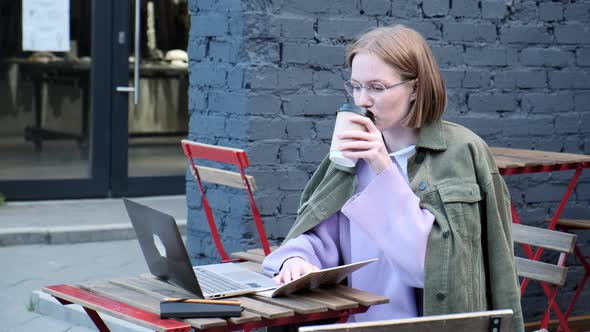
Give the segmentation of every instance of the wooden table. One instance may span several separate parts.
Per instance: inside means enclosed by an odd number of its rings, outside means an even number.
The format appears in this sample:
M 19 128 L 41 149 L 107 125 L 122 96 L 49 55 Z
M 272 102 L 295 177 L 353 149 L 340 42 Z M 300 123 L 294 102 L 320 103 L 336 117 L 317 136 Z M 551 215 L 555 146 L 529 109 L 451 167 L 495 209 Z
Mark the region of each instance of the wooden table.
M 492 147 L 491 149 L 496 161 L 498 168 L 503 175 L 521 174 L 539 172 L 547 172 L 587 168 L 590 168 L 590 155 L 577 154 L 553 152 L 534 150 L 521 149 L 497 147 Z
M 547 228 L 551 230 L 555 229 L 556 224 L 584 168 L 590 168 L 590 155 L 564 153 L 508 148 L 492 147 L 491 149 L 496 161 L 500 173 L 505 176 L 510 175 L 571 170 L 575 171 L 562 198 L 559 206 L 549 224 Z M 520 223 L 520 219 L 513 205 L 512 208 L 513 222 Z
M 500 173 L 505 176 L 517 174 L 522 174 L 571 170 L 575 170 L 565 192 L 555 213 L 549 222 L 547 228 L 553 231 L 560 222 L 560 217 L 571 194 L 582 173 L 583 169 L 590 168 L 590 155 L 551 152 L 534 150 L 493 147 L 492 150 Z M 582 258 L 583 265 L 586 271 L 584 278 L 580 284 L 576 293 L 564 315 L 556 304 L 551 304 L 551 306 L 558 317 L 560 324 L 565 331 L 568 331 L 567 322 L 570 313 L 579 295 L 583 288 L 584 282 L 589 274 L 590 266 L 586 261 L 576 245 L 576 255 Z M 530 246 L 523 244 L 523 248 L 528 258 L 538 261 L 543 253 L 543 248 L 538 248 L 534 253 Z M 513 222 L 520 224 L 521 220 L 513 204 L 511 202 L 511 210 Z M 524 292 L 530 279 L 526 278 L 521 282 L 521 296 Z M 551 295 L 546 285 L 542 284 L 543 289 L 547 297 L 551 297 L 555 298 L 556 293 Z M 548 321 L 549 316 L 547 311 L 542 320 Z
M 386 303 L 390 300 L 385 297 L 342 286 L 316 290 L 305 293 L 272 299 L 256 295 L 237 296 L 230 299 L 240 301 L 244 310 L 241 316 L 227 319 L 213 318 L 189 319 L 180 320 L 174 319 L 159 319 L 159 304 L 165 297 L 195 297 L 183 289 L 161 281 L 147 273 L 139 276 L 106 280 L 89 281 L 74 285 L 57 285 L 44 287 L 43 290 L 56 298 L 63 304 L 78 304 L 82 306 L 100 331 L 110 331 L 97 313 L 104 313 L 156 331 L 188 331 L 192 328 L 199 331 L 208 331 L 249 330 L 260 327 L 274 327 L 273 331 L 287 330 L 294 325 L 307 322 L 315 322 L 326 319 L 334 319 L 342 321 L 352 314 L 365 312 L 371 305 Z M 243 262 L 249 268 L 260 272 L 261 266 L 253 262 Z M 258 260 L 257 250 L 248 253 Z

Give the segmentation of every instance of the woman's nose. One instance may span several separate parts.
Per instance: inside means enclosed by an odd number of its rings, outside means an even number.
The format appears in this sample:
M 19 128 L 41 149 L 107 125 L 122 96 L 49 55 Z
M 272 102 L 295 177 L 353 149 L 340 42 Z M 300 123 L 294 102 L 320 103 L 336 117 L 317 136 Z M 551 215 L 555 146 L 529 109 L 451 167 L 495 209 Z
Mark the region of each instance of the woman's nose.
M 364 107 L 368 107 L 372 106 L 372 99 L 368 92 L 367 93 L 367 89 L 361 89 L 357 96 L 355 96 L 355 104 L 358 106 Z

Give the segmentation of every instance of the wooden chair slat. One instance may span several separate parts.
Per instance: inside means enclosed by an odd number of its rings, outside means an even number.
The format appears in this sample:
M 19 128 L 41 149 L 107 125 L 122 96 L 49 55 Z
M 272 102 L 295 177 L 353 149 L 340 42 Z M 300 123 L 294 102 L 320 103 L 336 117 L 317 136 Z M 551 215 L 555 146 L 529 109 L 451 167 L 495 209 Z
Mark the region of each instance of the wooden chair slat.
M 240 173 L 236 172 L 223 170 L 204 166 L 197 166 L 197 168 L 201 181 L 206 182 L 223 185 L 229 186 L 242 189 L 246 189 Z M 256 189 L 256 185 L 255 180 L 253 176 L 246 175 L 247 180 L 253 193 Z
M 259 315 L 265 318 L 272 319 L 284 317 L 289 317 L 294 316 L 294 311 L 290 309 L 280 306 L 275 305 L 265 302 L 259 301 L 255 299 L 244 296 L 237 297 L 233 297 L 230 299 L 240 301 L 243 307 L 249 311 Z
M 519 224 L 512 224 L 512 234 L 514 242 L 531 245 L 561 252 L 572 253 L 574 249 L 576 239 L 576 235 L 563 232 L 556 231 L 530 226 Z
M 570 228 L 583 229 L 590 229 L 590 220 L 576 219 L 560 219 L 556 222 L 558 226 L 566 226 Z
M 229 254 L 234 258 L 241 259 L 261 264 L 263 261 L 265 257 L 264 255 L 259 255 L 254 253 L 246 252 L 237 252 Z
M 163 297 L 157 295 L 156 297 L 139 292 L 126 287 L 120 286 L 116 284 L 108 282 L 87 282 L 79 285 L 84 289 L 92 292 L 127 304 L 160 315 L 160 309 L 159 305 Z M 227 322 L 223 319 L 215 318 L 199 318 L 197 319 L 181 319 L 186 323 L 194 327 L 201 328 L 226 326 Z
M 565 282 L 567 271 L 567 267 L 560 267 L 556 265 L 532 260 L 519 257 L 515 257 L 515 266 L 519 276 L 543 282 L 546 282 L 555 285 L 563 286 Z
M 382 296 L 370 293 L 360 290 L 339 285 L 327 288 L 324 288 L 313 290 L 317 292 L 325 293 L 340 297 L 351 300 L 357 302 L 362 305 L 367 306 L 381 304 L 389 302 L 389 298 Z
M 512 331 L 512 316 L 513 314 L 511 310 L 498 310 L 494 311 L 467 313 L 447 315 L 431 316 L 403 319 L 356 323 L 350 323 L 314 326 L 308 326 L 299 328 L 299 332 L 341 331 L 342 332 L 388 332 L 392 331 L 399 332 L 427 332 L 431 331 L 442 332 L 473 331 L 490 331 L 490 319 L 501 319 L 501 328 L 496 330 L 497 332 Z
M 304 299 L 297 295 L 290 295 L 285 297 L 271 298 L 263 296 L 257 295 L 251 295 L 250 297 L 255 300 L 268 303 L 275 305 L 280 306 L 294 310 L 297 314 L 308 314 L 328 311 L 328 307 L 325 305 L 316 302 L 308 301 Z

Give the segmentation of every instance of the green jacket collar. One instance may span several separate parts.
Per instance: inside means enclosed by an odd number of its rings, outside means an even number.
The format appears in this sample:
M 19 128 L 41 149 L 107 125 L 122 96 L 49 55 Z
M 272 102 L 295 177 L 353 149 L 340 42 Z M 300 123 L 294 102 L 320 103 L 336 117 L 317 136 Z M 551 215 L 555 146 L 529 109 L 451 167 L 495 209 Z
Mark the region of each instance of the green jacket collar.
M 447 144 L 446 140 L 444 136 L 443 127 L 443 121 L 438 120 L 436 121 L 428 122 L 423 125 L 420 130 L 417 143 L 415 148 L 425 148 L 439 151 L 443 151 L 447 149 Z

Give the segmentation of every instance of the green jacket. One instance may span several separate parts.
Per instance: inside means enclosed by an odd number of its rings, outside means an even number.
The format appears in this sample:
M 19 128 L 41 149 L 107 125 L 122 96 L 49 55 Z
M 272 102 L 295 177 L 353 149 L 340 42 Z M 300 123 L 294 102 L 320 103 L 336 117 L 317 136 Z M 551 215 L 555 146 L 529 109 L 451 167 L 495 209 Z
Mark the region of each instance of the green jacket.
M 511 219 L 509 195 L 507 188 L 497 169 L 494 159 L 485 142 L 469 130 L 459 125 L 444 121 L 436 121 L 425 125 L 421 128 L 416 148 L 418 152 L 408 160 L 408 174 L 412 190 L 420 199 L 421 207 L 430 211 L 436 217 L 428 239 L 425 263 L 424 298 L 424 315 L 433 315 L 501 309 L 512 309 L 514 331 L 524 331 L 518 279 L 515 271 L 513 245 L 511 234 Z M 326 158 L 320 165 L 304 189 L 296 221 L 286 237 L 286 241 L 308 231 L 339 210 L 355 192 L 357 183 L 355 169 L 336 166 Z

